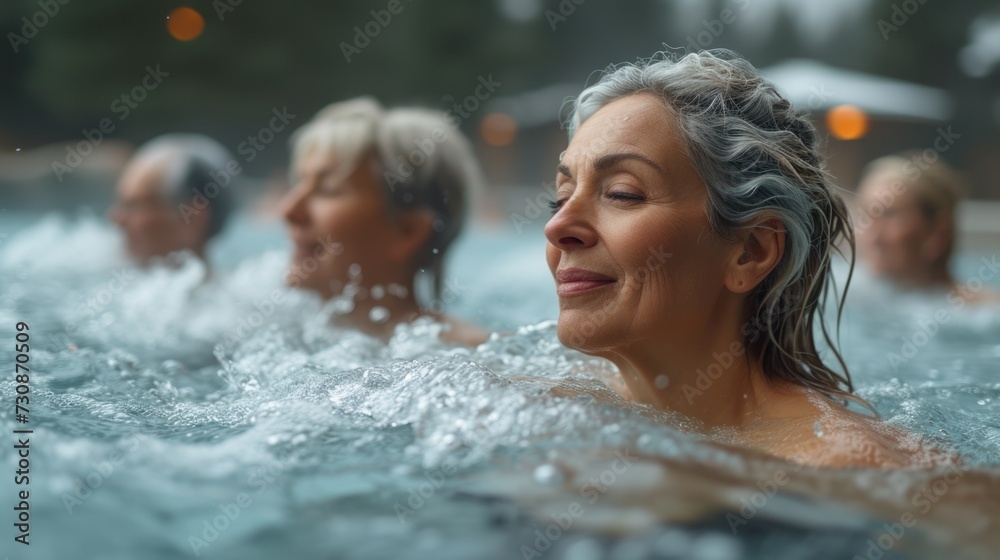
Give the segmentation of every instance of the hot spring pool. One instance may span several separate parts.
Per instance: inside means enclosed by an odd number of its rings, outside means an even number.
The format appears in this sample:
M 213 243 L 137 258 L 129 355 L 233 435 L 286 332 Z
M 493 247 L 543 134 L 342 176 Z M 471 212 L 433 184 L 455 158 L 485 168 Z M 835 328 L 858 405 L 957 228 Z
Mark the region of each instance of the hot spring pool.
M 862 279 L 845 312 L 840 341 L 860 393 L 888 420 L 957 450 L 967 461 L 960 469 L 882 471 L 801 468 L 685 434 L 683 420 L 644 409 L 551 395 L 545 384 L 511 380 L 516 377 L 558 378 L 571 383 L 588 371 L 613 376 L 611 365 L 562 348 L 555 337 L 556 300 L 544 261 L 542 233 L 471 232 L 455 249 L 444 299 L 455 314 L 502 332 L 475 350 L 442 345 L 431 323 L 404 328 L 388 345 L 326 326 L 321 304 L 307 294 L 288 292 L 280 306 L 262 303 L 279 284 L 286 261 L 281 227 L 239 222 L 213 255 L 223 270 L 204 285 L 199 264 L 142 272 L 123 267 L 112 231 L 95 219 L 4 215 L 0 242 L 0 356 L 9 372 L 0 379 L 3 478 L 4 554 L 14 558 L 152 559 L 203 558 L 671 559 L 702 560 L 824 558 L 996 558 L 1000 529 L 1000 308 L 962 308 L 946 300 L 894 295 Z M 30 325 L 30 547 L 15 543 L 17 450 L 13 430 L 26 427 L 15 420 L 15 323 Z M 959 280 L 975 278 L 984 254 L 967 254 L 957 263 Z

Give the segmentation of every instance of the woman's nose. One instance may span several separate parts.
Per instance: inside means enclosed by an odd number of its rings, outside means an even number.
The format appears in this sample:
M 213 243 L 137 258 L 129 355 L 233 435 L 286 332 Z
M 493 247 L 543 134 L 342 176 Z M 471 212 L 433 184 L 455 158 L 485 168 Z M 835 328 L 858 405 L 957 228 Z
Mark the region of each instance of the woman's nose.
M 587 199 L 578 195 L 569 197 L 550 219 L 544 229 L 544 233 L 549 243 L 560 250 L 567 251 L 592 247 L 597 241 L 598 235 L 594 226 L 593 211 Z
M 294 186 L 282 199 L 279 206 L 281 215 L 286 222 L 291 223 L 302 223 L 308 216 L 305 203 L 308 195 L 307 191 L 301 183 Z

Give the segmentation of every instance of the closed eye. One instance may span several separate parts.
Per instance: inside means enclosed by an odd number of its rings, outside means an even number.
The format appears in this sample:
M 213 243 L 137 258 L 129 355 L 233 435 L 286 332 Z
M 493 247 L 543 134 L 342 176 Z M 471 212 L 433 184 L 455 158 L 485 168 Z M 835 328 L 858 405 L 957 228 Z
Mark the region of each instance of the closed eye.
M 616 200 L 639 201 L 644 200 L 643 196 L 631 193 L 623 192 L 613 192 L 606 195 L 610 198 Z
M 552 200 L 546 201 L 553 215 L 562 207 L 565 202 L 565 198 L 560 200 Z

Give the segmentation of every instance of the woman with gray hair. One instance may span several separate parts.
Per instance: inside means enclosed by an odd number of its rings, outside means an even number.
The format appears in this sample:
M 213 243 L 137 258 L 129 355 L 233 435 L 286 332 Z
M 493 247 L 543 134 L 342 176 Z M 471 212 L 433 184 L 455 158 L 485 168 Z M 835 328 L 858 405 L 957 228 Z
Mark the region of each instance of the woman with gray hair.
M 571 143 L 559 159 L 553 215 L 545 228 L 548 263 L 555 278 L 560 308 L 557 332 L 562 344 L 615 362 L 622 377 L 621 397 L 694 419 L 705 433 L 791 460 L 822 466 L 898 466 L 935 461 L 938 453 L 904 431 L 847 408 L 848 400 L 872 409 L 853 393 L 851 378 L 822 321 L 821 311 L 831 291 L 831 264 L 839 238 L 854 243 L 845 206 L 823 169 L 816 131 L 748 62 L 728 50 L 692 53 L 678 59 L 665 53 L 643 62 L 612 67 L 571 104 L 567 124 Z M 816 326 L 842 369 L 838 371 L 820 357 Z
M 314 291 L 326 299 L 335 299 L 334 311 L 338 322 L 386 340 L 398 325 L 426 315 L 445 324 L 442 339 L 470 344 L 484 341 L 487 333 L 442 314 L 443 306 L 457 295 L 444 293 L 444 257 L 463 227 L 469 194 L 482 180 L 469 142 L 449 124 L 443 113 L 417 108 L 383 109 L 373 98 L 363 97 L 327 106 L 293 135 L 292 189 L 281 204 L 294 246 L 292 267 L 287 278 L 289 284 Z

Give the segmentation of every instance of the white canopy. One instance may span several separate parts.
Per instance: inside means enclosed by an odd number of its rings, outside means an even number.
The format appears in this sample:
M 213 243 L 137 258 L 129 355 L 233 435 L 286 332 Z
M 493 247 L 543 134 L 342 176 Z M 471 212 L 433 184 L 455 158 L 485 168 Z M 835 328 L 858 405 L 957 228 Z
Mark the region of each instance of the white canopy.
M 951 100 L 947 93 L 939 89 L 874 75 L 840 69 L 813 60 L 803 59 L 791 59 L 760 71 L 769 80 L 800 110 L 815 111 L 845 104 L 855 105 L 871 115 L 922 120 L 946 121 L 950 118 L 952 110 Z

